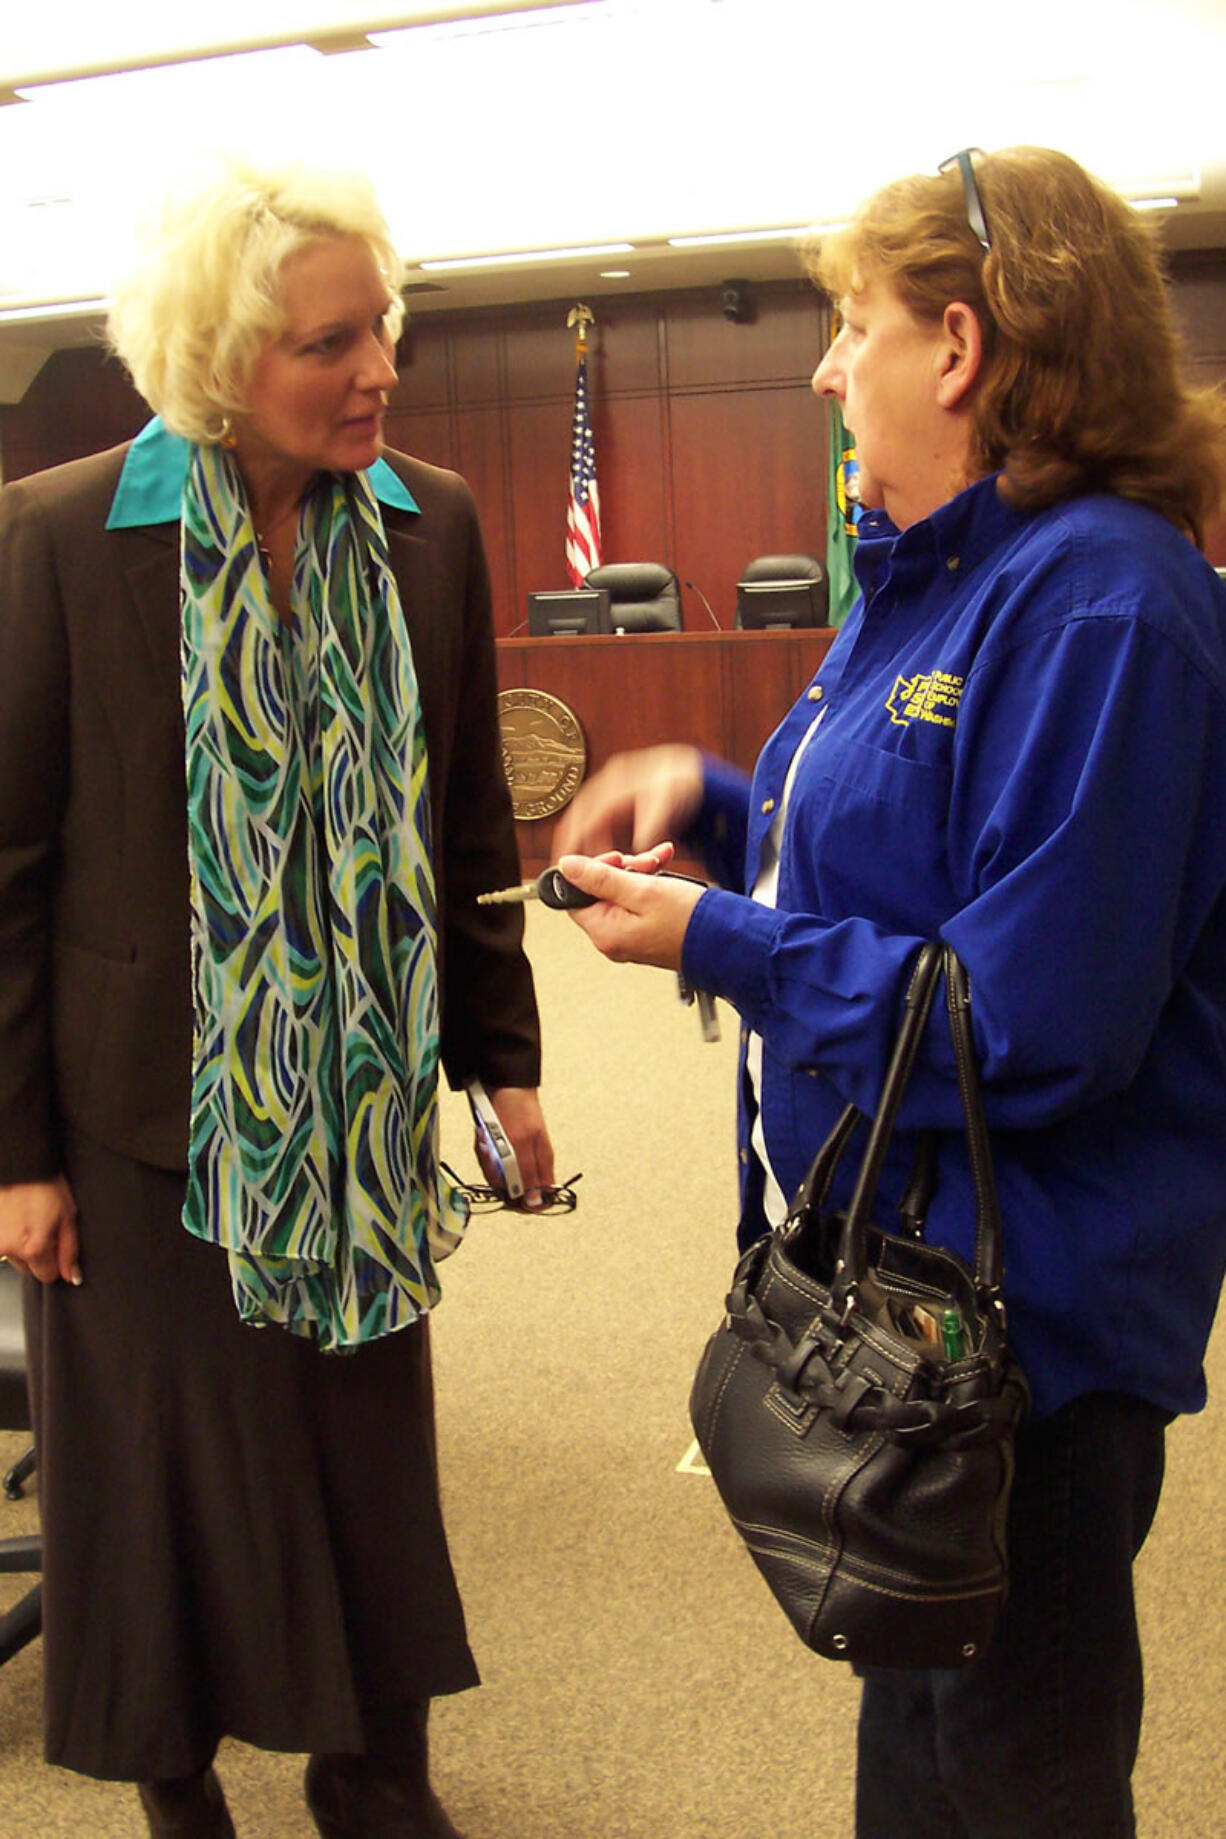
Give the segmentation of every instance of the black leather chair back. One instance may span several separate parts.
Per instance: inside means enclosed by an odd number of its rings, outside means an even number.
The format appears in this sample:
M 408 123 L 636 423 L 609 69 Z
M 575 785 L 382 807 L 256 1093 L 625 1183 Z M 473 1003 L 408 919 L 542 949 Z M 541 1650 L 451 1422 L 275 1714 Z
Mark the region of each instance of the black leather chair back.
M 825 572 L 823 564 L 811 555 L 794 554 L 790 555 L 766 555 L 755 558 L 745 566 L 740 579 L 750 581 L 773 580 L 821 580 Z
M 586 585 L 610 592 L 609 615 L 612 630 L 630 633 L 682 630 L 682 621 L 679 586 L 675 573 L 663 565 L 652 562 L 604 564 L 586 576 Z
M 773 554 L 756 557 L 746 564 L 738 583 L 736 627 L 762 623 L 750 615 L 749 595 L 741 592 L 763 583 L 775 584 L 780 591 L 792 586 L 800 595 L 804 613 L 794 615 L 800 624 L 823 624 L 828 616 L 829 586 L 826 568 L 821 561 L 809 554 Z

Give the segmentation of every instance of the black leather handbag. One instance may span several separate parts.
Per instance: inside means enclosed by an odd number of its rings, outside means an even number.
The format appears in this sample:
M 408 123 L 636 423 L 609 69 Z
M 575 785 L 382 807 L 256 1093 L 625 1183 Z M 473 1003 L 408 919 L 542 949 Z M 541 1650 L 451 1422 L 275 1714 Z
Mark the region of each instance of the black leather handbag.
M 872 1666 L 951 1667 L 973 1660 L 988 1644 L 1008 1585 L 1005 1527 L 1016 1428 L 1029 1402 L 1025 1379 L 1007 1347 L 1001 1291 L 1001 1223 L 969 1017 L 970 990 L 964 967 L 949 948 L 926 944 L 911 976 L 904 1015 L 847 1213 L 831 1214 L 826 1205 L 834 1171 L 861 1117 L 848 1106 L 812 1164 L 784 1225 L 749 1248 L 737 1266 L 724 1320 L 710 1339 L 697 1371 L 690 1404 L 693 1427 L 728 1513 L 801 1639 L 820 1654 Z M 922 1151 L 894 1232 L 871 1223 L 882 1164 L 943 968 L 977 1202 L 975 1265 L 920 1238 L 934 1162 L 930 1139 Z

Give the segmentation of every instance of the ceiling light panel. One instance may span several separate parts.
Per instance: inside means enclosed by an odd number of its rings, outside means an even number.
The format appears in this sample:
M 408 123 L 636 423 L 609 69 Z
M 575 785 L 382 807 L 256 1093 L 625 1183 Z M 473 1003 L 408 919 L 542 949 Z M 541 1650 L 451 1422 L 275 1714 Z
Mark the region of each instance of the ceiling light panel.
M 1226 169 L 1222 112 L 1201 93 L 1222 62 L 1225 17 L 1213 42 L 1190 38 L 1189 0 L 1118 0 L 1129 31 L 1113 32 L 1087 67 L 1088 30 L 1067 0 L 1031 0 L 1025 45 L 1000 56 L 1006 9 L 986 6 L 972 44 L 933 32 L 931 9 L 912 0 L 878 0 L 872 59 L 829 80 L 831 34 L 843 18 L 831 0 L 584 0 L 584 4 L 523 8 L 479 20 L 476 6 L 398 8 L 433 23 L 381 35 L 379 53 L 320 58 L 302 45 L 31 90 L 29 107 L 0 108 L 0 297 L 102 292 L 131 249 L 135 227 L 169 184 L 219 150 L 361 167 L 375 179 L 401 249 L 410 262 L 589 244 L 663 244 L 669 237 L 745 232 L 787 237 L 769 226 L 840 222 L 875 185 L 910 169 L 932 170 L 953 146 L 1042 142 L 1063 147 L 1131 194 L 1191 196 L 1215 161 Z M 62 0 L 53 14 L 9 1 L 0 70 L 29 69 L 41 42 L 43 57 L 132 41 L 137 27 L 169 33 L 180 9 Z M 297 30 L 314 34 L 370 28 L 378 14 L 369 0 L 291 1 Z M 281 0 L 214 0 L 208 29 L 216 38 L 241 15 L 248 36 L 269 23 Z M 615 130 L 643 92 L 646 72 L 655 99 L 650 134 Z M 33 202 L 60 199 L 55 234 Z M 938 84 L 943 102 L 935 125 L 930 100 Z
M 591 9 L 610 0 L 413 0 L 398 6 L 379 5 L 377 0 L 209 0 L 208 9 L 169 7 L 161 0 L 112 0 L 103 8 L 93 0 L 60 0 L 54 9 L 29 8 L 6 21 L 0 57 L 0 89 L 68 75 L 108 74 L 248 50 L 314 42 L 474 18 L 489 22 L 530 14 Z

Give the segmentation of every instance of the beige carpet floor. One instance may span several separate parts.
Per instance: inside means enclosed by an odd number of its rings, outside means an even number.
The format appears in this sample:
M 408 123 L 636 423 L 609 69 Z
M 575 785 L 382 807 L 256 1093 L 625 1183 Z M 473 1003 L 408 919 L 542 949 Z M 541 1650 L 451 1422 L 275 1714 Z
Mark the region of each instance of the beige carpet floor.
M 723 1518 L 710 1481 L 693 1465 L 686 1399 L 695 1359 L 719 1311 L 731 1260 L 734 1213 L 733 1093 L 736 1017 L 721 1006 L 724 1040 L 709 1046 L 666 974 L 603 963 L 564 916 L 532 911 L 528 929 L 546 1027 L 545 1099 L 562 1176 L 582 1170 L 579 1211 L 565 1219 L 480 1218 L 443 1274 L 447 1295 L 434 1325 L 447 1516 L 484 1687 L 436 1709 L 435 1774 L 467 1839 L 849 1839 L 856 1688 L 847 1672 L 808 1654 L 791 1633 Z M 1226 1830 L 1225 1512 L 1226 1332 L 1220 1326 L 1211 1355 L 1211 1409 L 1173 1428 L 1164 1503 L 1138 1572 L 1147 1655 L 1148 1712 L 1136 1780 L 1141 1839 L 1218 1839 Z M 40 1760 L 38 1643 L 0 1671 L 0 1838 L 134 1839 L 144 1831 L 131 1791 L 47 1769 Z M 219 1759 L 241 1839 L 309 1839 L 300 1793 L 301 1758 L 268 1756 L 228 1744 Z M 445 1151 L 464 1172 L 475 1173 L 463 1099 L 445 1099 Z M 37 1500 L 0 1507 L 0 1534 L 36 1524 Z M 0 1437 L 0 1464 L 12 1459 L 22 1440 Z M 0 1578 L 0 1603 L 12 1600 L 22 1582 Z

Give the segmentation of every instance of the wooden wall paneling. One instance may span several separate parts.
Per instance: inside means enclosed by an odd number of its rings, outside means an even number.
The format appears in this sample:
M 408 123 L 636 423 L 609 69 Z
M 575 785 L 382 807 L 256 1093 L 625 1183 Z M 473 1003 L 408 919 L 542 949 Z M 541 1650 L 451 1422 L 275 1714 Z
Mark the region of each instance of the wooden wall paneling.
M 620 300 L 608 296 L 596 298 L 591 304 L 597 317 L 589 335 L 589 383 L 593 399 L 620 392 L 658 392 L 662 386 L 659 330 L 661 307 L 659 296 Z
M 410 315 L 397 347 L 396 360 L 399 380 L 388 405 L 394 410 L 408 409 L 445 408 L 452 397 L 450 347 L 446 321 L 422 317 L 414 318 Z
M 455 401 L 459 403 L 486 403 L 499 400 L 505 395 L 505 376 L 504 347 L 507 335 L 505 318 L 485 317 L 473 320 L 458 318 L 448 323 L 452 384 Z
M 121 363 L 96 347 L 67 349 L 53 353 L 31 383 L 21 402 L 0 408 L 0 456 L 5 480 L 12 480 L 63 462 L 98 452 L 135 436 L 150 418 L 151 411 L 132 385 Z
M 656 391 L 660 383 L 657 327 L 660 308 L 658 296 L 623 298 L 597 297 L 590 303 L 596 319 L 589 332 L 588 374 L 590 399 L 595 404 L 612 393 Z M 565 323 L 572 301 L 559 301 L 515 320 L 507 344 L 507 393 L 515 401 L 565 395 L 573 399 L 576 365 L 575 333 Z
M 1200 255 L 1193 261 L 1185 260 L 1173 273 L 1171 286 L 1176 316 L 1189 352 L 1198 357 L 1226 355 L 1226 255 L 1215 252 L 1211 255 Z
M 390 405 L 383 428 L 387 447 L 413 456 L 435 466 L 456 469 L 457 465 L 451 412 L 447 408 L 439 409 L 402 408 Z
M 748 287 L 753 307 L 751 320 L 737 324 L 722 317 L 719 287 L 713 287 L 707 296 L 684 295 L 665 306 L 669 382 L 673 389 L 716 387 L 811 378 L 824 349 L 824 307 L 821 298 L 807 282 L 799 281 L 792 287 L 774 288 Z
M 665 444 L 666 419 L 659 396 L 610 395 L 598 403 L 592 414 L 601 502 L 603 555 L 605 562 L 656 561 L 674 567 L 669 467 Z
M 461 407 L 454 411 L 455 447 L 454 468 L 463 475 L 474 494 L 490 569 L 495 633 L 507 633 L 515 622 L 515 538 L 509 486 L 504 417 L 499 406 Z
M 670 404 L 676 524 L 676 564 L 682 580 L 693 580 L 711 603 L 722 626 L 732 628 L 735 616 L 735 585 L 746 562 L 761 553 L 802 552 L 824 559 L 826 426 L 823 408 L 805 383 L 785 387 L 719 391 L 703 394 L 677 394 Z M 687 618 L 692 623 L 702 608 L 691 595 Z
M 724 674 L 719 644 L 677 643 L 662 634 L 604 640 L 609 660 L 599 660 L 602 676 L 599 720 L 593 739 L 597 765 L 624 747 L 636 748 L 663 742 L 685 742 L 709 751 L 721 749 L 727 729 Z
M 516 318 L 508 330 L 505 385 L 507 396 L 513 403 L 561 397 L 573 398 L 576 368 L 575 332 L 565 324 L 571 303 L 559 301 Z
M 722 747 L 725 723 L 722 647 L 716 634 L 712 645 L 662 634 L 621 637 L 513 641 L 499 645 L 500 671 L 522 664 L 529 685 L 566 701 L 581 722 L 588 744 L 588 772 L 598 769 L 615 752 L 660 742 L 683 740 L 717 751 Z
M 565 524 L 568 488 L 572 402 L 560 399 L 546 402 L 512 404 L 507 411 L 511 486 L 513 497 L 514 595 L 508 610 L 508 624 L 498 629 L 510 632 L 527 619 L 527 593 L 563 589 L 569 585 L 565 563 Z

